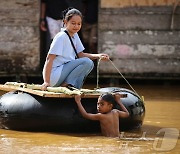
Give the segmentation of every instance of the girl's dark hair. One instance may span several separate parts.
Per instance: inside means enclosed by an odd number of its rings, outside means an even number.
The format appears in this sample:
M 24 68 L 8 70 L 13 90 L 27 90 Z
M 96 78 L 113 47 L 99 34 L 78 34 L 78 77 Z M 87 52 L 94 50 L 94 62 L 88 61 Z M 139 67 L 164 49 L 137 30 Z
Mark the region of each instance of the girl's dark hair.
M 116 105 L 116 102 L 114 96 L 112 94 L 108 93 L 104 94 L 103 93 L 100 97 L 101 99 L 109 103 L 113 104 L 113 109 Z
M 69 21 L 74 15 L 79 15 L 82 19 L 82 13 L 78 10 L 74 8 L 70 7 L 68 8 L 62 12 L 63 16 L 63 20 L 65 20 Z

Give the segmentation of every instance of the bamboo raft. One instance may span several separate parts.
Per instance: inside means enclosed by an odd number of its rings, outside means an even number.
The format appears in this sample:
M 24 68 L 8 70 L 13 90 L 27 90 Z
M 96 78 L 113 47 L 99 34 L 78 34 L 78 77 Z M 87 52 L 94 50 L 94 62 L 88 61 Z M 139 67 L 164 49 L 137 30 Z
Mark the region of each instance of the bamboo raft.
M 83 118 L 80 114 L 74 99 L 74 95 L 78 94 L 82 96 L 82 103 L 87 112 L 92 113 L 97 113 L 97 98 L 103 93 L 113 93 L 118 92 L 121 96 L 121 101 L 128 110 L 130 114 L 130 117 L 125 119 L 121 119 L 120 125 L 120 129 L 130 129 L 134 128 L 141 127 L 145 114 L 145 108 L 143 100 L 135 93 L 129 90 L 124 88 L 114 87 L 110 87 L 93 90 L 87 89 L 75 89 L 71 90 L 67 88 L 63 87 L 47 87 L 47 91 L 41 91 L 41 85 L 36 85 L 24 83 L 8 82 L 3 85 L 0 85 L 0 91 L 8 92 L 0 96 L 0 128 L 7 129 L 19 130 L 34 131 L 48 131 L 83 132 L 100 132 L 99 121 L 93 121 Z M 118 105 L 115 108 L 121 109 Z
M 99 97 L 100 93 L 99 92 L 95 90 L 85 89 L 80 89 L 82 90 L 77 89 L 71 90 L 65 87 L 47 87 L 47 91 L 42 91 L 41 89 L 41 85 L 35 84 L 20 83 L 14 82 L 7 82 L 4 84 L 0 84 L 0 90 L 3 91 L 9 92 L 12 91 L 19 91 L 28 93 L 36 95 L 43 97 L 47 97 L 62 98 L 73 98 L 75 94 L 76 96 L 77 94 L 82 96 L 82 98 L 95 98 Z

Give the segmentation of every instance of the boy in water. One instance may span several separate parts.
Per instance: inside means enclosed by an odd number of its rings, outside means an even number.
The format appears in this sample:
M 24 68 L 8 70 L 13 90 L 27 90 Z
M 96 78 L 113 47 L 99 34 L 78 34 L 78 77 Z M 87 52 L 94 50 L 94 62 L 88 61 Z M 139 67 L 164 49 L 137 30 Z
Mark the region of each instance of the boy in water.
M 98 113 L 96 114 L 87 113 L 81 103 L 81 97 L 80 95 L 76 95 L 75 98 L 75 100 L 82 115 L 84 117 L 91 120 L 99 120 L 100 122 L 101 129 L 102 135 L 109 137 L 118 137 L 119 135 L 119 118 L 125 118 L 129 116 L 129 112 L 128 111 L 120 101 L 121 95 L 117 93 L 113 95 L 111 94 L 102 94 L 98 99 L 97 105 L 97 109 Z M 121 111 L 117 109 L 113 109 L 113 108 L 117 102 L 120 106 L 122 110 L 123 111 Z

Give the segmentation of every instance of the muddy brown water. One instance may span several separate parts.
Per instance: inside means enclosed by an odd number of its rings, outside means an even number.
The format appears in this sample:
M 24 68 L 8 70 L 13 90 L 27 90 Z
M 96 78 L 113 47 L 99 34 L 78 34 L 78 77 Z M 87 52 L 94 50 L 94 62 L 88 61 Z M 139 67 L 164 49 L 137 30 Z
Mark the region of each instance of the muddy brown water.
M 146 113 L 143 125 L 140 129 L 121 132 L 120 133 L 121 138 L 109 138 L 101 136 L 101 134 L 95 134 L 91 133 L 85 134 L 75 134 L 56 132 L 28 132 L 0 129 L 0 154 L 28 154 L 32 153 L 41 154 L 46 154 L 53 153 L 51 154 L 68 153 L 112 153 L 116 154 L 123 153 L 156 153 L 160 152 L 173 153 L 180 153 L 180 137 L 179 133 L 180 127 L 180 86 L 176 85 L 166 84 L 168 85 L 161 84 L 163 85 L 135 85 L 134 87 L 139 95 L 144 95 L 145 101 Z M 2 95 L 1 91 L 0 95 Z

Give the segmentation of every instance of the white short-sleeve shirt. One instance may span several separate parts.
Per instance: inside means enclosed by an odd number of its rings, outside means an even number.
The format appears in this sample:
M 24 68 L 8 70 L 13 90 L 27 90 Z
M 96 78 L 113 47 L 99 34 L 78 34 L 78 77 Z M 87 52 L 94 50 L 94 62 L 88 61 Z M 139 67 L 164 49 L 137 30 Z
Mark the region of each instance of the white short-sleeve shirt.
M 63 64 L 70 61 L 75 59 L 76 55 L 71 43 L 67 34 L 63 30 L 57 34 L 54 38 L 52 43 L 51 44 L 48 54 L 52 54 L 56 55 L 56 56 L 53 62 L 51 74 L 50 79 L 50 85 L 53 86 L 57 83 L 61 75 L 61 74 L 63 68 Z M 72 38 L 72 40 L 77 51 L 77 53 L 82 52 L 84 49 L 84 47 L 77 33 L 75 33 Z

